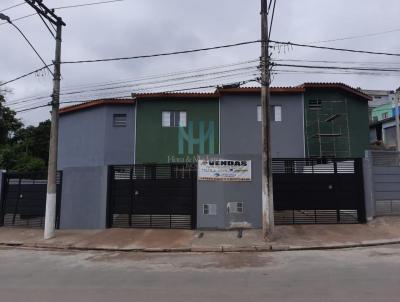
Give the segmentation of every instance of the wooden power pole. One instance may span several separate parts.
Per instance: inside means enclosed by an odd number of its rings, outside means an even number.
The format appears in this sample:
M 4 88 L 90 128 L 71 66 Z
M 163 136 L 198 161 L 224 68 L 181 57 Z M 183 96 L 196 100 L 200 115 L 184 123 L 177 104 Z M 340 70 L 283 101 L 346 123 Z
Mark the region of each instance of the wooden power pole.
M 272 169 L 271 149 L 270 128 L 270 67 L 269 44 L 268 12 L 268 0 L 261 0 L 261 30 L 262 40 L 261 71 L 261 100 L 262 122 L 262 214 L 263 234 L 266 239 L 272 236 L 274 228 L 274 217 L 273 194 Z
M 62 26 L 66 25 L 61 18 L 56 15 L 53 10 L 50 9 L 45 6 L 42 1 L 29 0 L 25 0 L 25 2 L 35 9 L 38 14 L 43 17 L 56 26 L 56 45 L 54 65 L 53 88 L 52 98 L 51 125 L 49 152 L 48 173 L 47 187 L 46 204 L 45 222 L 44 239 L 49 239 L 55 237 L 56 210 L 57 190 L 57 167 L 58 135 L 59 113 L 60 88 L 61 72 L 61 54 L 62 32 Z

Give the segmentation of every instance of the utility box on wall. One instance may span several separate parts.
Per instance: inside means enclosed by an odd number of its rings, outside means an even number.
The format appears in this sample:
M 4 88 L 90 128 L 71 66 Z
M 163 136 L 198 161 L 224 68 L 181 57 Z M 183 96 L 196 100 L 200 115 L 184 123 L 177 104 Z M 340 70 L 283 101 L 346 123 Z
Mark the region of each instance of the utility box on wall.
M 222 229 L 245 228 L 260 228 L 262 221 L 261 166 L 261 155 L 227 155 L 208 156 L 201 156 L 199 159 L 199 164 L 197 190 L 197 228 L 202 229 Z M 208 163 L 204 163 L 207 159 Z

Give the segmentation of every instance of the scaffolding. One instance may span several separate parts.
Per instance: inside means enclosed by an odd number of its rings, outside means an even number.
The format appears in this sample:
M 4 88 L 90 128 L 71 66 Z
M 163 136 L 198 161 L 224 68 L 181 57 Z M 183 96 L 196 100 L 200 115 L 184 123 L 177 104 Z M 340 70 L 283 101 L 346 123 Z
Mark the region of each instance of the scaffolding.
M 306 132 L 307 154 L 308 157 L 326 158 L 330 157 L 339 158 L 344 158 L 351 157 L 351 141 L 349 127 L 347 98 L 343 100 L 328 101 L 318 100 L 309 101 L 306 120 Z

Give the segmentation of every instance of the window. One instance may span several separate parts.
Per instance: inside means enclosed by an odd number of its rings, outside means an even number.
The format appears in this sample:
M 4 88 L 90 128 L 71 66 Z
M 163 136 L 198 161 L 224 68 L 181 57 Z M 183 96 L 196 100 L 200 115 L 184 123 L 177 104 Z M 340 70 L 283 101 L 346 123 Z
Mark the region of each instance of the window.
M 281 122 L 282 120 L 282 106 L 278 105 L 280 106 L 276 105 L 278 106 L 272 106 L 273 108 L 273 121 L 277 122 Z
M 216 211 L 217 209 L 216 204 L 203 204 L 203 214 L 206 215 L 214 215 L 212 216 L 216 215 Z
M 162 127 L 186 127 L 187 125 L 187 113 L 184 111 L 163 111 L 162 114 Z
M 322 106 L 322 101 L 320 100 L 310 100 L 309 103 L 309 109 L 312 110 L 320 110 Z
M 229 202 L 228 205 L 228 213 L 236 214 L 240 214 L 244 213 L 244 203 L 242 202 Z
M 260 122 L 262 121 L 262 117 L 261 106 L 257 106 L 257 121 Z
M 272 120 L 276 122 L 281 122 L 282 120 L 282 106 L 280 105 L 273 105 L 275 106 L 271 106 L 271 110 Z M 261 106 L 257 106 L 257 121 L 260 122 L 262 121 L 262 115 Z
M 114 114 L 113 117 L 113 127 L 126 127 L 127 123 L 127 115 L 125 114 Z

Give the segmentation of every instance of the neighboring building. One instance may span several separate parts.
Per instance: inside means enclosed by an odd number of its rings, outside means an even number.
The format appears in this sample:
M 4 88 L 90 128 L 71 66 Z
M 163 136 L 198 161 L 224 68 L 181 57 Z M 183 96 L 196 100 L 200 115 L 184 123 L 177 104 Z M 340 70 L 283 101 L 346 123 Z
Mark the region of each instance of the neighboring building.
M 383 149 L 395 149 L 397 144 L 396 139 L 396 125 L 395 116 L 390 118 L 373 123 L 370 126 L 370 144 L 378 145 Z
M 395 107 L 394 109 L 392 102 L 385 104 L 372 109 L 372 122 L 376 122 L 391 118 L 395 116 Z
M 193 162 L 201 155 L 236 154 L 261 155 L 261 121 L 260 88 L 222 88 L 213 93 L 154 93 L 134 95 L 134 99 L 99 100 L 60 109 L 60 130 L 58 163 L 60 168 L 73 167 L 133 164 Z M 271 88 L 271 134 L 272 156 L 276 158 L 334 157 L 362 157 L 369 145 L 368 132 L 368 103 L 370 97 L 346 85 L 338 83 L 308 83 L 297 87 Z
M 369 104 L 370 108 L 375 108 L 388 103 L 392 103 L 395 99 L 396 95 L 395 96 L 395 91 L 389 90 L 361 90 L 363 93 L 368 95 L 372 97 L 372 99 Z
M 361 91 L 365 94 L 369 95 L 372 99 L 369 103 L 369 116 L 370 122 L 373 122 L 374 116 L 383 116 L 381 115 L 385 113 L 384 112 L 378 113 L 378 111 L 374 110 L 374 109 L 387 104 L 392 103 L 393 103 L 396 97 L 396 95 L 395 91 L 389 90 L 364 90 L 358 89 Z M 378 118 L 379 121 L 382 118 Z

